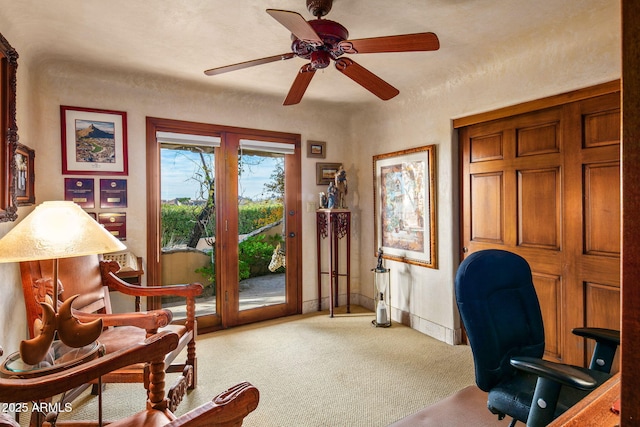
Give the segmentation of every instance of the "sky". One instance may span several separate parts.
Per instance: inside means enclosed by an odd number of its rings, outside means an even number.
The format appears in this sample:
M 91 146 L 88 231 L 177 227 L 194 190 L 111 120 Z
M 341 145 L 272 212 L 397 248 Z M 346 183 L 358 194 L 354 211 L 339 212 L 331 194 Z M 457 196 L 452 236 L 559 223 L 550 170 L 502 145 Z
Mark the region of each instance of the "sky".
M 185 197 L 193 199 L 200 198 L 199 191 L 199 182 L 193 178 L 199 170 L 200 158 L 198 154 L 185 151 L 161 149 L 161 200 L 170 200 Z M 258 199 L 262 197 L 264 183 L 269 181 L 277 159 L 266 157 L 260 157 L 261 163 L 250 167 L 250 172 L 241 174 L 239 195 L 247 198 Z M 254 156 L 247 156 L 246 161 L 254 164 L 256 159 Z M 208 154 L 210 161 L 213 162 L 213 156 Z

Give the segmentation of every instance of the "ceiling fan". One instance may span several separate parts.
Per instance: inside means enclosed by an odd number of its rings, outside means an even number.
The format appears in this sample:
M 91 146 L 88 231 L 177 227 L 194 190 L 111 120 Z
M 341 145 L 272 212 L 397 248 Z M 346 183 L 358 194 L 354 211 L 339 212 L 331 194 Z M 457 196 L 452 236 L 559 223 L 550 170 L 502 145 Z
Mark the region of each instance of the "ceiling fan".
M 351 59 L 341 56 L 345 54 L 396 52 L 433 51 L 439 49 L 439 41 L 437 35 L 431 32 L 348 40 L 348 30 L 339 23 L 322 18 L 331 10 L 333 0 L 306 0 L 308 10 L 317 18 L 307 21 L 297 12 L 267 8 L 266 12 L 291 32 L 292 43 L 291 52 L 206 70 L 205 75 L 212 76 L 267 63 L 299 57 L 311 61 L 301 67 L 282 105 L 292 105 L 300 102 L 317 69 L 327 68 L 334 59 L 336 69 L 383 100 L 389 100 L 400 93 L 397 89 Z

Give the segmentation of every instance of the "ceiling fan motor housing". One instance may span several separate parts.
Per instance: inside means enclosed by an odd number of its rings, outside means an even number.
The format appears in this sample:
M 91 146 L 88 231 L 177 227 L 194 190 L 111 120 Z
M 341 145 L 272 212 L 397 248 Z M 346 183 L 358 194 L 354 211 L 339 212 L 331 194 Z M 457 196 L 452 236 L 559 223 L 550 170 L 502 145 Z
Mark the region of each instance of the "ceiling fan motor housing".
M 324 16 L 328 14 L 332 7 L 333 0 L 306 0 L 307 8 L 312 15 L 318 17 L 318 18 Z
M 348 39 L 349 34 L 346 28 L 340 24 L 331 20 L 321 19 L 307 21 L 322 40 L 324 45 L 318 47 L 301 40 L 292 35 L 292 51 L 298 56 L 305 59 L 309 59 L 313 62 L 320 56 L 328 61 L 330 57 L 334 59 L 345 53 L 339 45 L 340 42 Z M 313 55 L 321 52 L 328 54 L 326 55 Z M 316 68 L 324 68 L 329 65 L 328 63 L 322 67 Z

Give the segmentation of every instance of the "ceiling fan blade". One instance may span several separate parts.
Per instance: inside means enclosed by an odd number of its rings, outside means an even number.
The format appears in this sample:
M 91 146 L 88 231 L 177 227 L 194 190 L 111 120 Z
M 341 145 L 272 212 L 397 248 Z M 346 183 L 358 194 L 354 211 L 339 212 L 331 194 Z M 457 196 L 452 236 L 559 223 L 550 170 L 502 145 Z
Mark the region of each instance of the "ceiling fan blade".
M 296 104 L 300 102 L 310 82 L 315 74 L 315 69 L 312 68 L 310 64 L 305 64 L 300 70 L 295 79 L 292 85 L 288 94 L 283 103 L 283 105 L 292 105 Z
M 395 52 L 428 51 L 438 50 L 440 46 L 438 36 L 431 32 L 391 36 L 387 36 L 343 41 L 339 44 L 345 53 L 372 53 Z
M 324 43 L 310 24 L 305 20 L 303 16 L 296 12 L 276 9 L 267 9 L 266 12 L 289 30 L 294 35 L 301 40 L 316 46 L 322 46 Z
M 389 84 L 365 68 L 348 58 L 340 58 L 335 62 L 335 66 L 339 71 L 359 84 L 383 100 L 388 100 L 399 94 L 399 90 Z
M 211 69 L 204 71 L 205 75 L 211 76 L 242 69 L 247 68 L 254 66 L 268 63 L 277 61 L 290 59 L 296 56 L 293 52 L 283 54 L 239 63 L 231 65 L 224 66 Z

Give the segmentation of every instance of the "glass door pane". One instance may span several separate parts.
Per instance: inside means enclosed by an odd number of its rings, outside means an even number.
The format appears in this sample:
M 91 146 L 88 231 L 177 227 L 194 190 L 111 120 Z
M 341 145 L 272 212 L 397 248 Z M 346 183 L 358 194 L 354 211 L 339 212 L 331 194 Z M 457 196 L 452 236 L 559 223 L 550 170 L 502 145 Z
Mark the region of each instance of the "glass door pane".
M 238 176 L 238 261 L 239 279 L 238 294 L 240 311 L 286 303 L 285 249 L 284 192 L 285 163 L 284 154 L 242 148 L 241 144 L 238 162 L 239 167 Z
M 215 147 L 204 145 L 188 145 L 161 143 L 161 247 L 162 285 L 168 285 L 198 282 L 204 286 L 204 293 L 196 299 L 196 316 L 216 314 L 218 305 L 215 275 L 215 188 Z M 170 309 L 174 314 L 174 319 L 187 316 L 184 298 L 163 298 L 161 307 Z

